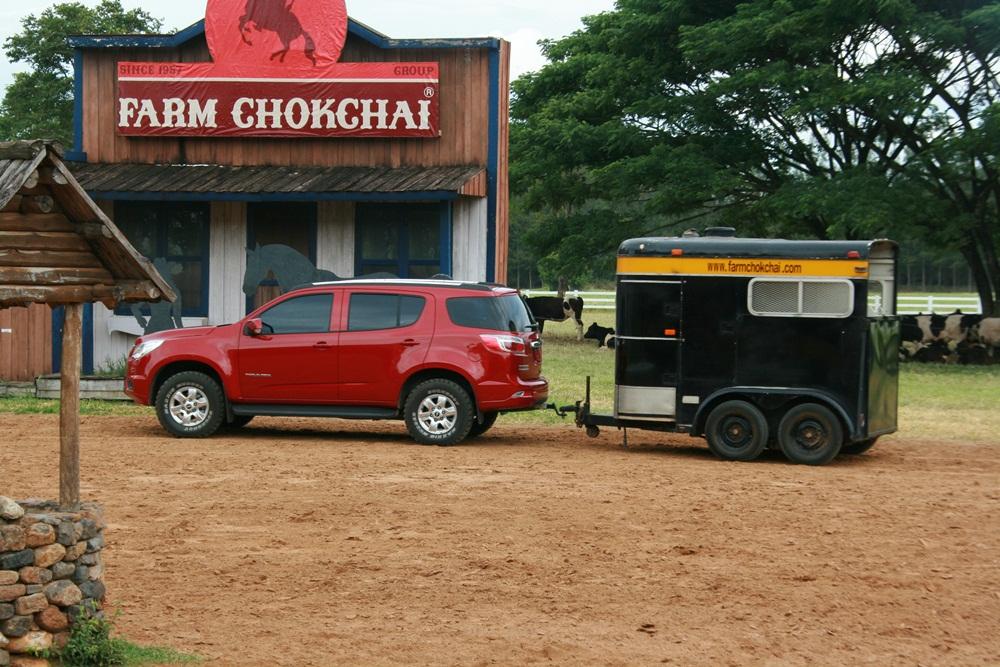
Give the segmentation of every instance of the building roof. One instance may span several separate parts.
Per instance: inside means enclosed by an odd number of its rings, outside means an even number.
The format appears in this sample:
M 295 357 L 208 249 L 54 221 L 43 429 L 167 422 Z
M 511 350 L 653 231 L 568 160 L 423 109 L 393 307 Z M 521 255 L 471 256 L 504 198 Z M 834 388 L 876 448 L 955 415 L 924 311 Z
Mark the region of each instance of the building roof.
M 79 185 L 62 159 L 61 148 L 55 143 L 43 141 L 0 142 L 0 308 L 38 303 L 57 305 L 100 301 L 111 307 L 123 301 L 146 302 L 175 299 L 174 293 L 149 260 L 140 255 L 119 230 Z
M 308 167 L 195 165 L 173 164 L 158 165 L 122 163 L 116 164 L 80 164 L 70 166 L 83 188 L 96 198 L 127 198 L 130 193 L 168 195 L 162 198 L 221 198 L 250 200 L 327 199 L 373 199 L 380 195 L 410 195 L 414 198 L 437 199 L 453 198 L 459 195 L 486 196 L 486 178 L 484 168 L 476 166 L 417 167 Z

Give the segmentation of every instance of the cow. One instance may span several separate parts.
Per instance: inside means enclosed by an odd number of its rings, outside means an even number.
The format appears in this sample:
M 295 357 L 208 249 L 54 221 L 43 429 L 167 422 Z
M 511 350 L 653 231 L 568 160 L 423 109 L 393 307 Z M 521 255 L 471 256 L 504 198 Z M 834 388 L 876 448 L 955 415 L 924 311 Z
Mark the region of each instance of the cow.
M 305 31 L 299 19 L 292 10 L 294 0 L 247 0 L 243 14 L 239 20 L 239 29 L 241 37 L 246 44 L 252 46 L 250 35 L 253 30 L 275 32 L 284 47 L 270 56 L 270 61 L 276 58 L 282 63 L 291 47 L 291 43 L 300 37 L 304 38 L 304 53 L 314 66 L 317 64 L 316 45 L 311 35 Z
M 940 338 L 953 347 L 970 340 L 976 340 L 978 328 L 983 318 L 981 315 L 964 315 L 960 310 L 945 317 L 945 326 Z
M 916 316 L 916 321 L 918 326 L 922 333 L 921 343 L 929 344 L 943 339 L 942 334 L 944 331 L 946 323 L 946 316 L 934 314 L 926 315 L 921 314 Z
M 598 348 L 605 348 L 614 349 L 615 345 L 615 328 L 600 327 L 597 323 L 592 323 L 584 335 L 583 339 L 595 340 L 598 344 Z
M 980 321 L 977 334 L 977 340 L 990 349 L 1000 347 L 1000 318 L 985 318 Z
M 936 341 L 929 344 L 922 344 L 913 355 L 913 359 L 918 362 L 925 363 L 942 363 L 947 361 L 952 353 L 943 341 Z
M 990 353 L 987 347 L 982 344 L 965 341 L 956 346 L 956 352 L 958 359 L 958 363 L 964 365 L 986 365 L 991 362 Z
M 525 300 L 532 314 L 539 324 L 539 333 L 544 332 L 544 322 L 549 321 L 562 322 L 573 318 L 577 331 L 577 340 L 582 341 L 584 334 L 582 316 L 584 303 L 583 299 L 576 297 L 561 298 L 557 297 L 530 297 Z

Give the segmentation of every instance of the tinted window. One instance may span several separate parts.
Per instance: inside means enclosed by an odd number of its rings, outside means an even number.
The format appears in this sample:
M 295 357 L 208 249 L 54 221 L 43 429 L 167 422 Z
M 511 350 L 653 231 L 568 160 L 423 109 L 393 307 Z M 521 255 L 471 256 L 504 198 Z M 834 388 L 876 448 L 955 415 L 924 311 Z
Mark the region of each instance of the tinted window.
M 425 299 L 421 297 L 379 294 L 355 294 L 351 296 L 348 329 L 352 331 L 364 331 L 396 328 L 410 326 L 419 320 L 425 305 Z
M 619 285 L 617 294 L 618 304 L 618 335 L 625 337 L 650 338 L 671 338 L 676 336 L 681 324 L 682 285 L 675 281 L 664 281 L 622 280 Z
M 492 330 L 522 332 L 532 330 L 534 322 L 524 302 L 518 295 L 512 294 L 500 297 L 463 297 L 448 299 L 447 308 L 451 321 L 458 326 Z
M 333 294 L 314 294 L 286 300 L 265 311 L 260 317 L 263 322 L 264 334 L 324 333 L 329 331 L 333 301 Z

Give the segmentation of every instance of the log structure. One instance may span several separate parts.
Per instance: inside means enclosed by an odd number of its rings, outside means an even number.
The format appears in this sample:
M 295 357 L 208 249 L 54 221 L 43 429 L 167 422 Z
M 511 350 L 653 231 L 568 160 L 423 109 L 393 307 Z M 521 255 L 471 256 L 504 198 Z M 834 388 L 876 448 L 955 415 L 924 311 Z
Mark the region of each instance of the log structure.
M 66 307 L 62 336 L 62 388 L 60 422 L 60 503 L 64 508 L 79 505 L 79 402 L 78 391 L 81 369 L 83 304 L 100 302 L 112 309 L 123 302 L 174 300 L 174 293 L 148 260 L 138 253 L 117 228 L 83 190 L 63 163 L 60 147 L 47 141 L 0 143 L 0 309 L 38 304 Z M 0 345 L 0 350 L 6 355 L 19 354 L 15 349 Z M 0 367 L 10 363 L 10 359 L 0 359 Z

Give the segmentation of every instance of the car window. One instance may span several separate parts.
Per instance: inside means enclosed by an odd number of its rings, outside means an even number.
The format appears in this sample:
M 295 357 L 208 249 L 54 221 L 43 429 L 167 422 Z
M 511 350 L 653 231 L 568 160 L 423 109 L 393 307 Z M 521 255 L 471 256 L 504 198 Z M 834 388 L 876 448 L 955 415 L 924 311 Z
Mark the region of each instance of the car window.
M 425 307 L 424 297 L 387 294 L 352 294 L 350 301 L 348 331 L 366 331 L 407 327 L 418 321 Z
M 464 327 L 502 331 L 525 332 L 532 330 L 535 325 L 529 311 L 521 298 L 514 293 L 499 297 L 460 297 L 448 299 L 447 306 L 449 316 L 454 324 Z
M 263 333 L 276 335 L 302 333 L 324 333 L 329 331 L 333 301 L 333 294 L 311 294 L 286 300 L 270 308 L 260 315 L 263 325 Z

